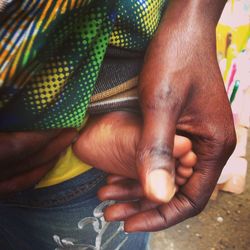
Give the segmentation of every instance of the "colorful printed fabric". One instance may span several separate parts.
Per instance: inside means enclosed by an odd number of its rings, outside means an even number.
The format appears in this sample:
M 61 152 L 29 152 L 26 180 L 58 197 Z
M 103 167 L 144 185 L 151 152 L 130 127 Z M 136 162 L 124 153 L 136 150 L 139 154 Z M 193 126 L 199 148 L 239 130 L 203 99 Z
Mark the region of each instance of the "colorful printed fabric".
M 0 10 L 0 131 L 45 129 L 54 128 L 79 127 L 84 119 L 87 109 L 107 47 L 112 46 L 139 51 L 145 50 L 157 27 L 166 4 L 167 0 L 42 0 L 33 0 L 19 1 L 7 1 L 6 6 Z

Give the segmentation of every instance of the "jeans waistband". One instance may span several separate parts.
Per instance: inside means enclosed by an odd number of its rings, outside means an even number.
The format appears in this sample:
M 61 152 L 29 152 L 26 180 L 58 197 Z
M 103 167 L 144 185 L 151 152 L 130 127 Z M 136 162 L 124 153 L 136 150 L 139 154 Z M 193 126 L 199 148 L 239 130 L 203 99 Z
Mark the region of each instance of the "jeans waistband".
M 38 207 L 40 208 L 47 207 L 45 208 L 59 206 L 70 202 L 74 199 L 81 197 L 83 199 L 87 199 L 92 197 L 96 195 L 96 191 L 101 185 L 105 183 L 105 177 L 108 175 L 102 171 L 93 168 L 90 170 L 76 177 L 59 184 L 52 186 L 44 188 L 33 189 L 29 189 L 18 193 L 0 202 L 0 203 L 5 204 L 12 205 L 16 205 L 24 207 Z

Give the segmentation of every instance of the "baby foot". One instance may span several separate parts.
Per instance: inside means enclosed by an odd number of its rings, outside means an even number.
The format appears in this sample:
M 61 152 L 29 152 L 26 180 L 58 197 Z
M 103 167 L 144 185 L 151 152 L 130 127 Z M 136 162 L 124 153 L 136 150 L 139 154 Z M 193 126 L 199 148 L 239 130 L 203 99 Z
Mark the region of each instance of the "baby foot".
M 137 179 L 136 158 L 136 150 L 141 135 L 142 121 L 138 115 L 132 113 L 118 111 L 120 112 L 112 112 L 107 114 L 90 117 L 79 138 L 73 147 L 74 152 L 79 159 L 88 164 L 116 176 L 115 178 L 121 178 L 125 177 Z M 196 156 L 192 151 L 192 146 L 191 141 L 187 138 L 176 134 L 174 144 L 173 155 L 176 159 L 176 178 L 175 180 L 177 187 L 186 183 L 186 182 L 193 172 L 193 167 L 197 161 Z M 171 184 L 173 187 L 168 188 L 175 191 L 176 187 Z

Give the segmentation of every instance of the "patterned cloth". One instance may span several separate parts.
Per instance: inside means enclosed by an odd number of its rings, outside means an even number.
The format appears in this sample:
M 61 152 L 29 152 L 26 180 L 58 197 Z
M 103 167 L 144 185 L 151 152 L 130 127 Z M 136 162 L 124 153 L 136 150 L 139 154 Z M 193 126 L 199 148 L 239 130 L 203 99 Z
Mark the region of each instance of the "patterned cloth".
M 163 11 L 166 6 L 167 0 L 33 0 L 15 1 L 6 1 L 4 7 L 0 9 L 0 131 L 45 129 L 72 127 L 79 127 L 85 117 L 90 98 L 94 89 L 107 47 L 112 46 L 119 48 L 141 52 L 145 50 L 159 23 Z

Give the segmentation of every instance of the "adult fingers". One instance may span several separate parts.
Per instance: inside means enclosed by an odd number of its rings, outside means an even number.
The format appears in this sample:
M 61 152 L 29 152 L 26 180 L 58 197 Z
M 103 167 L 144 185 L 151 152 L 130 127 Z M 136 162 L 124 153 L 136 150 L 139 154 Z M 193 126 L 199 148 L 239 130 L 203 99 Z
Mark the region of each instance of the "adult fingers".
M 1 171 L 1 176 L 0 180 L 4 180 L 5 179 L 26 171 L 41 165 L 45 164 L 50 161 L 61 153 L 72 143 L 75 138 L 78 132 L 74 129 L 65 129 L 58 135 L 52 139 L 50 141 L 42 150 L 33 154 L 29 156 L 25 159 L 15 164 L 13 163 L 8 166 L 4 167 Z
M 31 171 L 23 173 L 23 174 L 13 177 L 7 180 L 3 181 L 0 182 L 0 198 L 4 198 L 14 193 L 25 190 L 26 189 L 34 186 L 46 175 L 49 170 L 53 168 L 57 160 L 57 158 L 56 158 L 51 161 L 50 162 L 33 169 Z
M 1 166 L 5 166 L 6 164 L 10 164 L 14 162 L 17 162 L 21 160 L 38 151 L 46 145 L 51 140 L 58 135 L 61 131 L 59 128 L 54 130 L 43 131 L 33 132 L 0 132 L 0 160 Z
M 105 219 L 108 221 L 123 221 L 132 216 L 138 213 L 144 212 L 145 211 L 150 210 L 159 206 L 159 203 L 154 202 L 146 199 L 142 199 L 142 200 L 130 202 L 117 203 L 106 208 L 104 212 Z M 120 212 L 123 211 L 123 213 Z
M 146 211 L 136 210 L 133 211 L 133 215 L 126 218 L 124 213 L 119 215 L 117 211 L 115 215 L 117 217 L 123 217 L 125 221 L 125 232 L 151 232 L 160 230 L 165 229 L 182 221 L 197 214 L 203 209 L 204 205 L 203 203 L 204 199 L 198 196 L 198 202 L 193 203 L 193 201 L 187 197 L 183 193 L 179 192 L 175 196 L 169 203 L 161 205 L 155 208 Z M 121 214 L 124 210 L 120 207 Z
M 123 212 L 127 207 L 122 208 L 123 204 L 120 205 L 120 212 L 116 211 L 115 218 L 123 218 L 125 221 L 125 229 L 127 232 L 146 231 L 155 231 L 167 228 L 199 213 L 203 210 L 216 184 L 217 180 L 226 161 L 233 149 L 234 141 L 230 145 L 225 147 L 225 143 L 219 143 L 217 139 L 217 143 L 201 140 L 196 142 L 194 149 L 198 156 L 198 161 L 193 174 L 184 186 L 179 188 L 178 192 L 172 200 L 168 203 L 157 207 L 148 211 L 133 210 L 133 215 L 126 218 L 127 214 Z M 228 154 L 222 155 L 223 151 L 228 151 Z M 109 219 L 112 220 L 111 213 L 109 215 Z
M 146 232 L 151 232 L 160 230 L 168 228 L 172 226 L 185 220 L 186 219 L 196 215 L 202 211 L 204 206 L 203 202 L 194 203 L 187 197 L 183 193 L 178 193 L 169 203 L 161 205 L 156 208 L 150 210 L 137 213 L 134 215 L 129 217 L 125 222 L 125 232 L 137 232 L 141 231 Z
M 171 201 L 167 203 L 146 211 L 142 211 L 140 207 L 137 210 L 133 209 L 133 215 L 127 216 L 127 203 L 122 208 L 123 204 L 119 205 L 121 211 L 115 210 L 115 218 L 123 218 L 125 221 L 125 231 L 129 232 L 144 231 L 155 231 L 167 228 L 201 212 L 208 201 L 220 173 L 219 169 L 221 169 L 225 162 L 218 158 L 214 159 L 213 154 L 211 154 L 211 157 L 205 156 L 200 152 L 198 152 L 200 156 L 193 174 L 184 186 L 180 188 L 178 192 Z M 108 217 L 111 221 L 112 219 L 110 212 Z M 198 147 L 202 152 L 202 144 Z M 214 150 L 218 150 L 220 149 L 213 146 Z
M 183 187 L 180 187 L 178 192 L 174 197 L 169 203 L 158 206 L 157 208 L 146 211 L 141 212 L 139 211 L 134 215 L 125 219 L 125 230 L 128 232 L 132 232 L 141 231 L 145 232 L 152 231 L 156 231 L 164 229 L 176 224 L 188 218 L 196 215 L 202 211 L 207 203 L 212 192 L 215 186 L 220 173 L 221 172 L 215 169 L 219 168 L 222 169 L 221 164 L 224 164 L 217 161 L 210 161 L 198 160 L 196 168 L 192 176 Z M 120 215 L 121 218 L 123 215 Z

